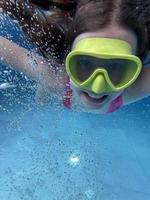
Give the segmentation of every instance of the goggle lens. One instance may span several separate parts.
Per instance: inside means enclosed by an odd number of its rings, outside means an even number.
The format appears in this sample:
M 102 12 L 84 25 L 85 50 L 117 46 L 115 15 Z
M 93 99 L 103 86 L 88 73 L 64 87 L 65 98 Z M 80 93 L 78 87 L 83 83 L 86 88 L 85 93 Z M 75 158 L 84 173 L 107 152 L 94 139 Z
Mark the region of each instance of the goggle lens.
M 130 79 L 132 79 L 136 71 L 136 67 L 134 62 L 128 60 L 122 59 L 115 59 L 117 58 L 109 59 L 105 59 L 88 56 L 83 55 L 85 56 L 79 55 L 81 56 L 75 56 L 73 59 L 73 61 L 70 67 L 70 71 L 73 77 L 74 75 L 75 79 L 82 83 L 83 82 L 87 80 L 94 72 L 94 71 L 98 69 L 102 69 L 106 71 L 108 75 L 110 80 L 114 86 L 122 85 L 121 84 L 121 83 L 130 81 Z

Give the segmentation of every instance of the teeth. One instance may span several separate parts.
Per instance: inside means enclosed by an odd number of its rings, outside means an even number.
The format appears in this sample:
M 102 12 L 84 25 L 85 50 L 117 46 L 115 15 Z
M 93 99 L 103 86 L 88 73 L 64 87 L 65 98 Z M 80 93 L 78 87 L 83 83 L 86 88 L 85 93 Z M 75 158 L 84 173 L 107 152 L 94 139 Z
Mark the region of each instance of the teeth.
M 93 98 L 98 99 L 102 98 L 104 95 L 98 96 L 93 95 L 95 94 L 88 94 L 89 96 Z

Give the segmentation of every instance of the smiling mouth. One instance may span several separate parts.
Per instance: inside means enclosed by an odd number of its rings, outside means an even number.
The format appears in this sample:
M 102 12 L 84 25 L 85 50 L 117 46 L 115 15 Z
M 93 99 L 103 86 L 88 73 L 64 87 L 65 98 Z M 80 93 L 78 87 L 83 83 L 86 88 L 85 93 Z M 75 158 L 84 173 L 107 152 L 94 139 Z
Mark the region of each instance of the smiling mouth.
M 102 103 L 107 99 L 108 95 L 104 95 L 100 97 L 96 97 L 90 96 L 87 92 L 83 92 L 83 93 L 87 100 L 88 100 L 93 103 L 98 104 L 98 103 L 101 104 Z

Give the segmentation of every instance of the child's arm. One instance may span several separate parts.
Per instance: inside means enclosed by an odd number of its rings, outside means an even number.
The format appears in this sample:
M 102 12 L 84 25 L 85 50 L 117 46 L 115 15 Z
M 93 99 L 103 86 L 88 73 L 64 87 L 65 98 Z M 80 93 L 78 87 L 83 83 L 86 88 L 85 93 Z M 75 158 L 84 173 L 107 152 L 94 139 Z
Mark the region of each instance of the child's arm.
M 14 69 L 20 72 L 22 72 L 27 76 L 32 79 L 39 82 L 46 88 L 55 92 L 63 88 L 64 82 L 65 73 L 64 70 L 64 66 L 60 66 L 60 64 L 57 65 L 55 62 L 55 69 L 52 65 L 51 62 L 40 56 L 38 54 L 32 53 L 26 49 L 21 47 L 5 38 L 0 36 L 0 55 L 2 62 L 3 62 L 9 65 Z M 55 70 L 56 66 L 60 70 Z M 54 62 L 53 60 L 50 61 Z
M 123 99 L 124 105 L 129 104 L 133 102 L 135 102 L 144 98 L 150 96 L 150 68 L 146 67 L 143 67 L 142 71 L 140 75 L 136 81 L 128 88 L 124 91 L 123 95 Z

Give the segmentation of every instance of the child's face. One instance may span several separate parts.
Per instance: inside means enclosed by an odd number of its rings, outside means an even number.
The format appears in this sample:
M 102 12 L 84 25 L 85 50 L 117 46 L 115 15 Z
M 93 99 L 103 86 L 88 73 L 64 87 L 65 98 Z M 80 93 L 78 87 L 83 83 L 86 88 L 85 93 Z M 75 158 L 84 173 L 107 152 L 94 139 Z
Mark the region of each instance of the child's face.
M 81 89 L 82 88 L 75 86 L 71 81 L 71 85 L 73 92 L 74 96 L 81 106 L 90 111 L 102 113 L 105 112 L 110 104 L 110 102 L 119 96 L 124 91 L 108 93 L 104 93 L 96 94 L 90 91 Z M 94 32 L 88 32 L 80 34 L 75 40 L 72 48 L 74 48 L 74 45 L 80 40 L 84 38 L 94 37 L 98 37 L 111 38 L 124 40 L 131 44 L 133 54 L 136 54 L 137 44 L 137 38 L 135 34 L 131 31 L 117 25 L 112 26 L 114 27 L 110 27 Z M 117 82 L 118 73 L 113 72 L 115 81 Z M 86 76 L 86 74 L 82 74 L 81 76 Z

